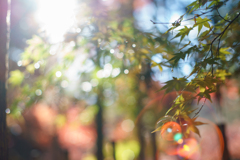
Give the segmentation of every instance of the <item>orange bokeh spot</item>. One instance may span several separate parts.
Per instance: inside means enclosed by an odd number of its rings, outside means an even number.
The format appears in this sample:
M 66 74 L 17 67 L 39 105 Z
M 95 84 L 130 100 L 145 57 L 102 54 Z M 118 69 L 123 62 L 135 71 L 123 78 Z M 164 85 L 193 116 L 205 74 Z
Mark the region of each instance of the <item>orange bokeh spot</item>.
M 179 139 L 177 142 L 180 144 L 184 143 L 183 142 L 183 139 Z
M 161 136 L 164 140 L 173 141 L 174 139 L 174 135 L 178 133 L 181 133 L 181 128 L 179 124 L 175 122 L 169 122 L 165 123 L 162 127 L 161 132 Z
M 199 155 L 200 154 L 199 150 L 199 146 L 197 140 L 193 138 L 188 138 L 190 139 L 185 139 L 183 145 L 181 145 L 181 146 L 178 150 L 178 155 L 185 158 L 191 158 L 196 159 Z

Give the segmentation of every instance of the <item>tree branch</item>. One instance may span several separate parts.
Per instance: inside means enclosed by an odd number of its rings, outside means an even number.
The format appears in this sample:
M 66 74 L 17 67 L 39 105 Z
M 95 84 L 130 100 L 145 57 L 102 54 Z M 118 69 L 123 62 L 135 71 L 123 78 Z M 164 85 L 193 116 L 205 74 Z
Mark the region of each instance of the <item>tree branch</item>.
M 210 48 L 211 52 L 211 56 L 213 59 L 213 52 L 212 48 L 213 44 L 215 41 L 216 40 L 219 38 L 219 40 L 217 50 L 216 55 L 219 55 L 220 45 L 221 39 L 224 34 L 229 27 L 240 15 L 239 12 L 238 14 L 233 20 L 229 21 L 229 23 L 222 32 L 215 37 L 212 41 L 210 45 L 212 46 Z M 212 65 L 212 77 L 213 75 L 213 63 Z
M 217 8 L 216 10 L 217 12 L 220 17 L 227 22 L 231 22 L 230 21 L 225 19 L 225 18 L 221 16 Z

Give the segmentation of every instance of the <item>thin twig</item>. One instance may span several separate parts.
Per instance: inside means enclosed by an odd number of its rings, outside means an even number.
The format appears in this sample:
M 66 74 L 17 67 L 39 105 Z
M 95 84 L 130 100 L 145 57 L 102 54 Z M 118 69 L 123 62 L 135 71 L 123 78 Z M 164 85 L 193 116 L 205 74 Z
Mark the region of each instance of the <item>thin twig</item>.
M 198 111 L 199 112 L 196 112 L 193 118 L 194 118 L 199 114 L 203 107 L 205 103 L 207 98 L 206 97 L 202 105 Z
M 220 47 L 221 39 L 223 35 L 224 34 L 222 34 L 219 39 L 218 44 L 218 46 L 216 54 L 218 57 L 220 53 L 219 50 L 220 52 Z
M 230 22 L 230 21 L 225 19 L 225 18 L 221 16 L 217 8 L 216 10 L 217 12 L 220 17 L 224 20 L 228 22 Z

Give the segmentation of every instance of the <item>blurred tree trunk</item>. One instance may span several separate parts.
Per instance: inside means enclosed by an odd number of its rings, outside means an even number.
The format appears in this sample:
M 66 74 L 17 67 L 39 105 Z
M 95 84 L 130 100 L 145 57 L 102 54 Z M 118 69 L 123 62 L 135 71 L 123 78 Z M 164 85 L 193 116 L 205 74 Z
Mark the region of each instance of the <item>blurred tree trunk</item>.
M 145 63 L 143 69 L 144 67 L 143 73 L 144 71 L 143 75 L 145 76 L 145 82 L 147 89 L 147 93 L 151 88 L 152 90 L 152 78 L 151 76 L 152 72 L 150 63 Z M 156 134 L 155 133 L 151 133 L 151 130 L 150 132 L 151 137 L 152 149 L 153 159 L 155 160 L 159 157 L 156 156 L 157 151 L 156 136 L 155 138 Z
M 137 132 L 140 145 L 140 152 L 138 158 L 138 160 L 145 160 L 145 146 L 144 148 L 145 144 L 145 141 L 143 133 L 143 125 L 141 121 L 142 120 L 140 120 L 137 125 L 136 127 L 137 127 L 138 132 Z
M 6 83 L 7 63 L 6 59 L 8 47 L 8 26 L 6 21 L 8 9 L 8 1 L 6 0 L 1 0 L 0 3 L 0 159 L 3 160 L 8 160 L 8 140 L 7 136 L 6 119 L 6 113 L 5 111 L 7 106 L 6 101 Z
M 98 109 L 99 109 L 97 114 L 96 116 L 97 132 L 97 152 L 96 154 L 97 160 L 101 160 L 105 159 L 103 157 L 103 130 L 102 132 L 103 126 L 103 111 L 102 100 L 103 96 L 102 94 L 102 90 L 103 89 L 99 88 L 99 91 L 97 103 Z
M 116 152 L 115 141 L 110 142 L 112 143 L 113 153 L 112 151 L 113 156 L 112 154 L 113 160 L 116 160 Z
M 157 160 L 157 156 L 156 156 L 157 154 L 157 150 L 156 137 L 155 138 L 156 134 L 155 133 L 151 133 L 151 140 L 153 151 L 152 150 L 153 156 L 154 158 L 152 159 Z
M 96 121 L 96 128 L 97 134 L 96 147 L 97 145 L 96 156 L 97 160 L 102 160 L 104 159 L 103 152 L 103 141 L 104 137 L 103 132 L 103 101 L 104 101 L 103 90 L 102 84 L 99 84 L 97 94 L 98 94 L 97 99 L 98 112 L 95 119 Z M 96 63 L 99 67 L 101 66 L 100 61 L 101 56 L 100 51 L 101 51 L 99 47 L 97 47 L 97 59 Z M 96 46 L 98 46 L 98 42 L 96 40 L 95 45 Z M 98 31 L 98 28 L 97 29 Z
M 143 77 L 145 81 L 145 82 L 148 90 L 148 83 L 146 83 L 146 77 L 145 75 L 147 71 L 146 72 L 146 68 L 145 64 L 142 64 L 142 70 L 140 74 L 138 75 L 138 79 L 135 81 L 137 82 L 135 88 L 136 92 L 139 92 L 137 99 L 137 105 L 139 108 L 138 115 L 144 107 L 142 101 L 146 96 L 144 93 L 140 92 L 139 85 L 140 84 L 142 80 L 140 79 Z M 140 146 L 140 152 L 138 158 L 138 160 L 145 160 L 145 149 L 146 143 L 145 145 L 144 130 L 144 125 L 141 119 L 140 119 L 137 124 L 137 126 L 136 124 L 137 130 L 138 138 Z
M 61 146 L 58 141 L 58 137 L 55 135 L 52 140 L 52 145 L 50 150 L 51 150 L 52 155 L 52 159 L 55 160 L 68 160 L 68 151 L 64 149 L 61 148 Z
M 218 126 L 222 134 L 224 143 L 224 150 L 222 160 L 229 160 L 230 158 L 230 157 L 227 145 L 227 139 L 225 131 L 225 124 L 218 124 Z
M 222 160 L 229 160 L 230 158 L 230 156 L 229 151 L 227 145 L 228 147 L 227 143 L 228 144 L 226 135 L 225 130 L 226 125 L 225 124 L 221 122 L 222 123 L 218 124 L 218 126 L 222 134 L 224 143 L 224 148 Z M 222 98 L 220 90 L 220 85 L 217 85 L 216 97 L 218 108 L 219 111 L 222 117 L 222 111 L 221 107 L 222 107 L 220 102 Z

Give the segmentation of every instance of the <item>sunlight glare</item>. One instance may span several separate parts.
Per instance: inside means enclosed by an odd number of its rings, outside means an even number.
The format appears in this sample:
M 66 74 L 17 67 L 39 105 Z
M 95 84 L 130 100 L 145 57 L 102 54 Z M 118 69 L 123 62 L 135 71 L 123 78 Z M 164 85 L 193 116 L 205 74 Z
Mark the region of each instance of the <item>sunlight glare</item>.
M 40 25 L 46 33 L 49 38 L 50 43 L 55 43 L 60 42 L 64 40 L 64 35 L 74 24 L 74 18 L 75 20 L 74 13 L 74 9 L 76 6 L 76 0 L 39 0 L 37 1 L 38 9 L 35 15 L 35 18 Z

